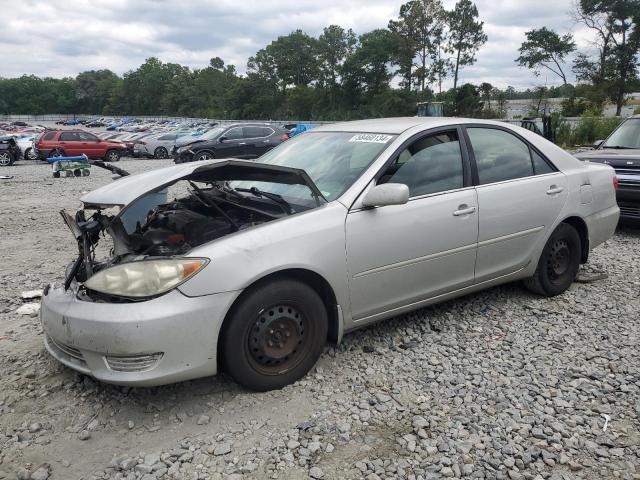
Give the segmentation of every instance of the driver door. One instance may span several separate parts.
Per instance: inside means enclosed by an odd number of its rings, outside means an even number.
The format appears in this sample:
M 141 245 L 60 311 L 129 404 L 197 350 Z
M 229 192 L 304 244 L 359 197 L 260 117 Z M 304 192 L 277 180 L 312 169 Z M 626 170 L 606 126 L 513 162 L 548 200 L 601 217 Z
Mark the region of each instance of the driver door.
M 218 142 L 216 155 L 219 158 L 242 158 L 246 148 L 246 143 L 243 131 L 243 127 L 234 127 L 221 134 L 221 138 L 225 139 Z
M 363 209 L 358 200 L 346 217 L 346 245 L 352 315 L 355 321 L 375 320 L 378 315 L 473 284 L 476 258 L 478 231 L 477 194 L 471 183 L 470 169 L 465 150 L 461 147 L 459 130 L 454 128 L 418 137 L 399 150 L 393 162 L 377 176 L 377 183 L 402 183 L 409 186 L 410 198 L 407 204 Z

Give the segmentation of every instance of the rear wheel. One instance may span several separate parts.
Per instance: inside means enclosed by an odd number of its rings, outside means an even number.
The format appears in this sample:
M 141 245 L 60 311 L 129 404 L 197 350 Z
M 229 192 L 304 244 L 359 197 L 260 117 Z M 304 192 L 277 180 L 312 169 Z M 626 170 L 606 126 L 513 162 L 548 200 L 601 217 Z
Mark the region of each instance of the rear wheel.
M 562 223 L 555 230 L 547 242 L 540 257 L 535 274 L 524 282 L 525 286 L 534 293 L 550 297 L 561 294 L 568 289 L 575 279 L 579 270 L 581 254 L 581 242 L 578 232 L 570 224 Z
M 227 371 L 238 383 L 252 390 L 263 391 L 277 389 L 296 381 L 307 373 L 313 367 L 320 355 L 326 342 L 328 325 L 326 308 L 320 297 L 310 286 L 293 280 L 283 279 L 264 284 L 249 291 L 231 313 L 225 324 L 222 342 L 224 364 Z
M 0 154 L 0 166 L 10 166 L 12 165 L 14 160 L 13 157 L 9 151 L 1 151 Z
M 38 155 L 37 154 L 33 148 L 29 148 L 25 151 L 24 155 L 25 159 L 32 160 L 36 160 L 38 159 Z
M 154 154 L 154 158 L 159 159 L 164 159 L 168 157 L 168 152 L 166 148 L 162 147 L 159 147 L 155 149 Z
M 49 155 L 50 158 L 56 158 L 65 156 L 65 154 L 63 150 L 61 149 L 55 149 L 51 151 Z
M 121 153 L 116 150 L 109 150 L 106 154 L 105 159 L 110 162 L 118 162 L 120 159 L 120 154 Z

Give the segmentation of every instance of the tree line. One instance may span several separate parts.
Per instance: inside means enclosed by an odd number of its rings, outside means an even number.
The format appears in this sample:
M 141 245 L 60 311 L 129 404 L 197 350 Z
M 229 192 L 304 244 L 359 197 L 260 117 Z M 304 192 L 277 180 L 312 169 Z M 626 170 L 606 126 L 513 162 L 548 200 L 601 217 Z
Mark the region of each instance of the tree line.
M 171 115 L 215 118 L 341 120 L 383 116 L 414 115 L 418 101 L 440 100 L 452 105 L 452 113 L 468 116 L 502 116 L 506 99 L 565 96 L 573 100 L 566 108 L 576 111 L 597 110 L 609 99 L 622 108 L 626 93 L 638 87 L 638 57 L 640 46 L 640 9 L 638 0 L 577 0 L 573 14 L 574 20 L 588 27 L 593 33 L 594 49 L 578 53 L 571 33 L 560 34 L 545 27 L 527 32 L 516 62 L 539 76 L 544 70 L 559 78 L 563 85 L 549 89 L 542 86 L 519 92 L 512 87 L 500 91 L 488 83 L 459 85 L 460 72 L 476 62 L 478 50 L 488 41 L 477 7 L 471 0 L 459 0 L 450 12 L 444 8 L 440 0 L 411 0 L 401 6 L 396 18 L 390 20 L 387 27 L 360 34 L 337 25 L 329 25 L 315 38 L 298 29 L 276 39 L 249 58 L 245 75 L 239 75 L 234 67 L 216 56 L 206 68 L 193 69 L 153 57 L 121 77 L 109 70 L 85 71 L 72 78 L 59 79 L 27 75 L 17 78 L 0 78 L 0 113 L 27 114 L 62 113 L 132 115 Z M 569 69 L 573 69 L 579 81 L 576 87 L 567 82 Z M 454 87 L 443 91 L 443 82 L 449 78 Z M 574 63 L 566 65 L 571 56 Z

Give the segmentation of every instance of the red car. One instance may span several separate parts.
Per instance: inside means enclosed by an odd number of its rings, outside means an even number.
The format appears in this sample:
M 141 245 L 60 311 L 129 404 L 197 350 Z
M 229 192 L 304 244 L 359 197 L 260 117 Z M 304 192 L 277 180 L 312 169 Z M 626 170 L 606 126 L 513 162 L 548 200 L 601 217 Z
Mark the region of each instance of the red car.
M 111 162 L 116 162 L 126 150 L 126 146 L 122 143 L 103 140 L 91 133 L 80 130 L 49 130 L 42 134 L 37 143 L 37 149 L 41 158 L 44 159 L 51 157 L 70 156 L 78 156 L 84 154 L 89 158 L 100 159 L 104 159 Z

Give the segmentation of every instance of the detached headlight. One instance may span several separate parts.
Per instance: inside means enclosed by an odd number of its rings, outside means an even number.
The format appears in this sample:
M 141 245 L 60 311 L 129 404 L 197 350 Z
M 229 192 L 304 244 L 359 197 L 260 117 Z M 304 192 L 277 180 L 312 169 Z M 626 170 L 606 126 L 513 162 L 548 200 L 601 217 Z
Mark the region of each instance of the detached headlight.
M 101 271 L 94 275 L 85 282 L 86 288 L 106 294 L 127 297 L 147 297 L 159 295 L 173 289 L 193 276 L 208 264 L 208 259 L 197 258 L 149 260 L 128 263 L 117 265 Z
M 186 145 L 184 146 L 178 147 L 177 150 L 178 153 L 183 153 L 190 150 L 191 145 Z

